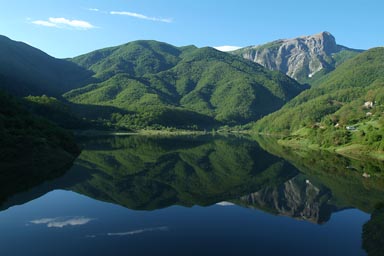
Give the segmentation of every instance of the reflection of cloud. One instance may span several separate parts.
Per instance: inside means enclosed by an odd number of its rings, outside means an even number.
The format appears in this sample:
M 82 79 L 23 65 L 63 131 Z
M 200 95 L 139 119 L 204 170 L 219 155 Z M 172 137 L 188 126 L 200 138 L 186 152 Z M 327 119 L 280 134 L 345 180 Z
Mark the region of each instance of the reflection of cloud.
M 58 217 L 56 218 L 44 218 L 30 221 L 30 223 L 35 224 L 47 224 L 47 227 L 51 227 L 60 228 L 67 226 L 73 226 L 84 225 L 88 223 L 93 220 L 95 220 L 93 218 L 79 217 Z
M 107 233 L 108 236 L 125 236 L 138 234 L 146 232 L 157 231 L 167 231 L 168 229 L 168 227 L 167 227 L 163 226 L 165 227 L 160 227 L 150 228 L 140 229 L 126 232 L 112 233 Z
M 45 224 L 50 222 L 54 220 L 54 218 L 41 218 L 43 219 L 39 219 L 30 221 L 30 223 L 35 224 Z
M 221 202 L 215 204 L 221 206 L 231 206 L 236 205 L 230 202 L 224 201 Z
M 129 236 L 143 233 L 147 232 L 160 231 L 168 231 L 169 229 L 168 227 L 164 226 L 160 227 L 157 227 L 140 229 L 124 232 L 109 233 L 103 234 L 95 234 L 87 235 L 86 238 L 94 238 L 98 236 L 104 236 L 102 235 L 111 236 Z

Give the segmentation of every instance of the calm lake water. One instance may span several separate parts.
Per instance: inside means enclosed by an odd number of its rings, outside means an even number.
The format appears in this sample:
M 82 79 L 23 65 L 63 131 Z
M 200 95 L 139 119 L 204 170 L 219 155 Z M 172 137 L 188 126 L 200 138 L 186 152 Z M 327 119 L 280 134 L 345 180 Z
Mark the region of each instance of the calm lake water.
M 84 150 L 69 171 L 57 173 L 56 177 L 33 177 L 41 183 L 21 190 L 3 192 L 0 215 L 0 255 L 250 255 L 366 255 L 366 251 L 362 248 L 363 226 L 369 220 L 376 204 L 383 201 L 384 195 L 383 181 L 374 175 L 368 179 L 361 176 L 363 172 L 375 173 L 382 170 L 380 164 L 358 162 L 337 156 L 317 153 L 296 154 L 290 150 L 281 148 L 268 141 L 255 142 L 247 139 L 216 137 L 189 137 L 163 138 L 131 136 L 97 138 L 82 140 Z M 8 180 L 9 187 L 19 180 Z

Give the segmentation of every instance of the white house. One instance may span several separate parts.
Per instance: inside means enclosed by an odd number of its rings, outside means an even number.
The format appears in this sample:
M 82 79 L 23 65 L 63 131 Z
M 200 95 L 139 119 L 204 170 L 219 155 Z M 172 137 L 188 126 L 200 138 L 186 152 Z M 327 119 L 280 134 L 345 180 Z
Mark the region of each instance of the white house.
M 372 108 L 374 104 L 373 103 L 372 101 L 366 101 L 363 106 L 367 108 Z

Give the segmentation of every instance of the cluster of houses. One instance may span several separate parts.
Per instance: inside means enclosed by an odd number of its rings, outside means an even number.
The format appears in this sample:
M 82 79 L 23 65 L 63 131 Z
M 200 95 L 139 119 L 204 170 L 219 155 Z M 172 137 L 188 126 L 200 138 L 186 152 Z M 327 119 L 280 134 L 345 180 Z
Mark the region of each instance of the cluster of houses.
M 372 109 L 374 106 L 374 102 L 372 101 L 366 101 L 363 105 L 364 108 L 368 109 Z M 346 130 L 351 131 L 356 131 L 357 129 L 357 127 L 355 126 L 346 126 Z M 369 117 L 367 116 L 371 116 L 374 114 L 371 112 L 366 112 L 366 116 Z M 340 125 L 338 122 L 335 126 L 336 128 L 340 127 Z

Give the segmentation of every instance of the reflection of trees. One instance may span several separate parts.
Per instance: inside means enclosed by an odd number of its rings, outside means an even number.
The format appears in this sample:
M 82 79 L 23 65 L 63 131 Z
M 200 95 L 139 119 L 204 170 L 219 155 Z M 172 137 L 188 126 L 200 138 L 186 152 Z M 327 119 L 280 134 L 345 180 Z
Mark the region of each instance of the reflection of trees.
M 130 136 L 128 137 L 115 137 L 93 138 L 82 142 L 84 150 L 71 170 L 45 171 L 41 169 L 35 171 L 23 170 L 4 176 L 0 183 L 1 201 L 23 191 L 28 191 L 13 197 L 1 206 L 6 208 L 14 204 L 26 202 L 54 189 L 69 189 L 96 199 L 121 205 L 132 209 L 153 210 L 177 204 L 186 206 L 199 205 L 210 205 L 220 201 L 232 201 L 243 206 L 257 208 L 273 213 L 312 221 L 318 223 L 326 222 L 334 211 L 348 207 L 355 207 L 371 213 L 374 204 L 383 198 L 383 180 L 373 174 L 371 178 L 363 178 L 360 172 L 381 169 L 374 163 L 366 164 L 362 162 L 353 161 L 333 154 L 322 152 L 296 152 L 279 147 L 271 143 L 262 144 L 271 154 L 261 148 L 254 142 L 246 139 L 204 136 L 196 137 L 156 137 Z M 41 185 L 37 185 L 49 179 L 56 179 Z M 65 173 L 61 178 L 55 178 Z M 279 157 L 284 157 L 288 162 Z
M 363 248 L 367 252 L 369 256 L 380 256 L 384 255 L 384 203 L 381 203 L 373 213 L 372 212 L 371 218 L 363 227 Z
M 27 196 L 19 202 L 15 201 L 10 202 L 9 200 L 13 195 L 27 191 L 41 184 L 46 181 L 55 179 L 65 174 L 67 170 L 71 167 L 72 163 L 63 166 L 62 163 L 63 160 L 61 156 L 56 157 L 52 156 L 49 160 L 37 166 L 27 166 L 23 163 L 17 168 L 16 164 L 12 168 L 4 169 L 0 171 L 1 176 L 0 183 L 0 209 L 5 209 L 15 204 L 22 203 L 26 202 L 23 200 L 31 200 L 37 197 L 36 195 Z
M 376 203 L 381 201 L 384 196 L 384 166 L 382 162 L 371 160 L 366 161 L 350 159 L 329 151 L 311 150 L 296 150 L 279 145 L 273 138 L 263 137 L 257 137 L 256 140 L 260 143 L 261 147 L 272 154 L 279 156 L 287 160 L 301 172 L 308 176 L 308 179 L 322 185 L 331 191 L 332 197 L 330 202 L 340 208 L 352 207 L 357 208 L 366 212 L 372 212 Z M 371 178 L 364 178 L 362 173 L 369 173 Z
M 68 188 L 100 200 L 108 201 L 126 206 L 133 209 L 156 209 L 176 204 L 189 206 L 197 204 L 202 205 L 209 205 L 222 200 L 239 197 L 244 194 L 260 189 L 265 186 L 283 182 L 294 176 L 298 171 L 283 160 L 264 151 L 255 142 L 244 139 L 216 137 L 204 137 L 190 138 L 186 137 L 158 138 L 130 136 L 132 137 L 107 138 L 86 143 L 85 149 L 77 162 L 78 166 L 86 169 L 93 178 Z

